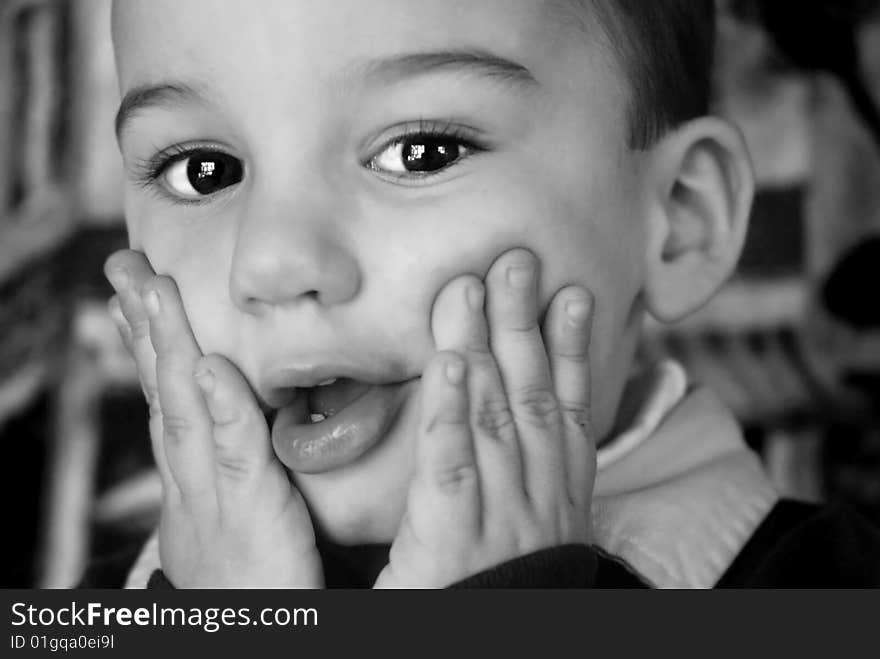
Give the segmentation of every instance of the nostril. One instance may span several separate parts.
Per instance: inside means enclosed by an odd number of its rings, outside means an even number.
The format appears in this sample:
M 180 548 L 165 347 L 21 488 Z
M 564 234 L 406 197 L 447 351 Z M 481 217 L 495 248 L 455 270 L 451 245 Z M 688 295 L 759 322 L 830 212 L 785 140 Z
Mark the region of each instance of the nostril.
M 243 299 L 243 310 L 249 313 L 254 314 L 258 313 L 264 306 L 261 302 L 257 297 L 250 296 Z

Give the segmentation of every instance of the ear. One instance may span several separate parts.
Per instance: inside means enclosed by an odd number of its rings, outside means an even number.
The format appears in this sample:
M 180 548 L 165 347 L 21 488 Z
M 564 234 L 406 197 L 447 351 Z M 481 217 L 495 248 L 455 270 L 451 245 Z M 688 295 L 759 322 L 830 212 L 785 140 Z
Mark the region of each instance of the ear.
M 707 302 L 733 272 L 743 246 L 754 193 L 754 176 L 750 159 L 742 136 L 734 126 L 718 118 L 704 117 L 687 123 L 664 138 L 648 153 L 649 218 L 644 295 L 647 310 L 661 322 L 674 322 L 691 313 Z

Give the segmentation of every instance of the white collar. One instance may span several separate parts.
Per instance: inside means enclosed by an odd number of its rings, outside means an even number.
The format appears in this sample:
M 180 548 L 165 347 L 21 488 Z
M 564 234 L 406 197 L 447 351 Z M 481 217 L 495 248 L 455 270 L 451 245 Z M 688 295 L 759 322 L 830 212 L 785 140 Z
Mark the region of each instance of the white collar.
M 629 387 L 626 395 L 639 395 L 641 402 L 629 428 L 599 450 L 597 478 L 592 509 L 595 544 L 619 559 L 655 587 L 713 587 L 779 498 L 755 454 L 747 448 L 735 419 L 713 394 L 702 387 L 687 393 L 686 375 L 679 364 L 669 361 L 658 364 Z
M 687 377 L 680 363 L 670 360 L 659 363 L 633 379 L 629 382 L 622 398 L 634 406 L 636 411 L 632 418 L 625 421 L 626 429 L 597 451 L 597 472 L 603 472 L 636 449 L 652 435 L 663 419 L 684 397 L 687 387 Z

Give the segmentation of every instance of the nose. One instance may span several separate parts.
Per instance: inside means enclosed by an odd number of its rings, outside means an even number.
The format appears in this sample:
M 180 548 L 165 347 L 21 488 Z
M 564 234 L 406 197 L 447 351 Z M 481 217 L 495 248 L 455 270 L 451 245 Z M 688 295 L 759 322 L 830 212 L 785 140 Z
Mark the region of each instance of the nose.
M 249 208 L 239 226 L 230 275 L 230 294 L 233 302 L 246 313 L 257 313 L 276 306 L 291 304 L 309 299 L 326 306 L 344 303 L 357 295 L 361 282 L 361 273 L 356 257 L 340 238 L 338 225 L 329 214 L 309 203 L 288 202 Z

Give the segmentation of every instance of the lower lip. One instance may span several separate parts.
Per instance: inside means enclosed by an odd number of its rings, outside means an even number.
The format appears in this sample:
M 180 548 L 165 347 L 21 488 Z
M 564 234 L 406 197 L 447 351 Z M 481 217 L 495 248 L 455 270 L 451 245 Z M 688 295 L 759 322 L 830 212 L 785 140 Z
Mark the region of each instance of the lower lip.
M 379 441 L 393 421 L 404 399 L 404 389 L 408 382 L 371 386 L 365 392 L 323 421 L 312 423 L 305 397 L 301 396 L 291 405 L 279 411 L 272 428 L 272 440 L 274 449 L 279 459 L 290 469 L 298 473 L 311 474 L 321 473 L 340 468 L 356 460 Z

